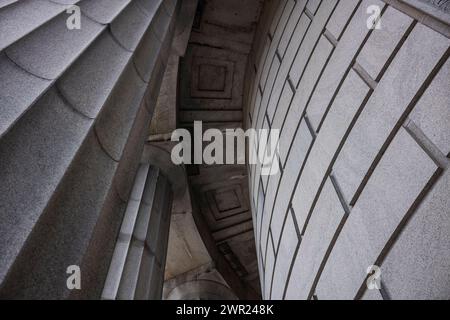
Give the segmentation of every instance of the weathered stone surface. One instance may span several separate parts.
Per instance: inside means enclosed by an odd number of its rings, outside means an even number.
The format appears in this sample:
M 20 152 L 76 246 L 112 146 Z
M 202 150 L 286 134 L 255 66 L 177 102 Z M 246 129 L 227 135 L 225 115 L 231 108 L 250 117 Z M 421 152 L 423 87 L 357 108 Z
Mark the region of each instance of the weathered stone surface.
M 144 104 L 141 104 L 138 111 L 123 152 L 123 154 L 119 164 L 115 178 L 113 182 L 119 195 L 124 201 L 128 200 L 129 195 L 133 185 L 135 172 L 138 170 L 140 159 L 141 158 L 136 156 L 142 154 L 144 144 L 149 132 L 149 125 L 151 118 L 151 114 L 149 114 Z
M 79 112 L 90 118 L 96 118 L 118 80 L 126 65 L 131 58 L 131 54 L 123 49 L 113 38 L 106 29 L 99 37 L 95 43 L 86 50 L 81 59 L 77 60 L 65 74 L 58 80 L 57 85 L 66 98 L 70 103 L 72 107 L 76 108 Z
M 131 59 L 132 52 L 142 39 L 144 32 L 154 20 L 153 30 L 168 30 L 160 35 L 163 44 L 161 51 L 157 50 L 159 72 L 155 72 L 149 60 L 136 64 L 142 74 L 155 82 L 164 70 L 176 18 L 173 14 L 177 1 L 167 0 L 162 9 L 166 18 L 158 20 L 151 9 L 158 7 L 161 1 L 132 2 L 125 0 L 82 2 L 82 29 L 71 30 L 66 26 L 68 5 L 77 4 L 77 0 L 25 1 L 0 2 L 0 77 L 7 77 L 0 87 L 2 114 L 0 126 L 2 169 L 0 170 L 2 197 L 0 205 L 3 216 L 0 223 L 1 239 L 7 241 L 9 245 L 0 245 L 1 257 L 0 276 L 2 297 L 50 298 L 99 298 L 125 207 L 123 200 L 128 197 L 150 120 L 148 100 L 140 104 L 148 85 L 139 78 Z M 72 264 L 80 265 L 83 275 L 82 292 L 69 293 L 65 284 L 67 279 L 66 268 Z M 151 42 L 150 47 L 140 46 L 137 55 L 148 58 L 155 45 Z M 154 97 L 159 89 L 153 82 L 147 97 Z M 123 40 L 133 30 L 132 39 Z M 110 30 L 106 24 L 115 24 Z
M 36 77 L 22 70 L 18 67 L 3 54 L 0 54 L 0 112 L 1 116 L 0 121 L 0 137 L 4 135 L 35 101 L 50 85 L 50 81 Z
M 292 104 L 291 104 L 294 94 L 287 80 L 286 82 L 285 80 L 283 89 L 279 100 L 277 105 L 275 109 L 275 114 L 273 118 L 271 128 L 274 129 L 281 130 L 289 110 Z
M 364 300 L 374 301 L 378 301 L 383 300 L 383 298 L 380 291 L 378 290 L 369 290 L 367 289 L 363 295 L 361 299 Z
M 337 6 L 326 27 L 327 30 L 333 35 L 335 39 L 340 39 L 345 28 L 352 14 L 356 8 L 358 4 L 359 0 L 348 0 L 346 1 L 339 1 Z
M 374 80 L 378 79 L 381 71 L 382 71 L 388 60 L 412 23 L 413 19 L 397 10 L 389 6 L 381 18 L 381 29 L 379 30 L 375 29 L 371 35 L 357 59 L 357 61 Z
M 0 185 L 0 210 L 2 214 L 2 221 L 0 225 L 2 246 L 0 245 L 0 253 L 2 257 L 0 269 L 0 280 L 4 277 L 9 268 L 47 204 L 85 137 L 92 123 L 93 122 L 68 107 L 53 88 L 37 102 L 33 109 L 26 113 L 8 134 L 3 137 L 0 144 L 0 151 L 2 167 L 0 175 L 2 183 Z
M 448 231 L 450 227 L 450 219 L 449 215 L 450 199 L 447 194 L 450 189 L 450 170 L 448 169 L 438 180 L 433 188 L 417 209 L 387 256 L 381 267 L 382 271 L 382 279 L 392 299 L 423 300 L 448 299 L 450 292 L 450 235 Z
M 96 132 L 103 147 L 114 160 L 120 161 L 130 131 L 135 119 L 145 91 L 145 84 L 138 75 L 135 70 L 132 63 L 129 63 L 118 81 L 119 85 L 113 90 L 96 122 Z M 131 85 L 130 90 L 124 85 Z
M 132 0 L 98 0 L 96 1 L 82 1 L 80 4 L 81 11 L 90 18 L 102 24 L 108 24 L 112 22 L 116 16 L 118 16 L 122 12 Z
M 450 13 L 450 1 L 446 0 L 422 0 L 420 1 L 426 2 L 440 9 L 445 12 Z
M 320 0 L 310 0 L 309 2 L 308 0 L 307 9 L 314 15 L 315 15 L 318 9 L 321 2 Z
M 354 71 L 351 71 L 343 84 L 340 92 L 336 98 L 321 130 L 316 140 L 309 156 L 295 192 L 292 205 L 296 214 L 300 229 L 304 228 L 315 198 L 325 178 L 325 176 L 340 145 L 363 102 L 369 90 L 368 86 L 364 82 Z
M 398 1 L 340 1 L 308 1 L 303 13 L 298 13 L 300 1 L 296 2 L 294 10 L 281 0 L 278 10 L 264 14 L 269 31 L 256 35 L 256 42 L 261 44 L 250 61 L 255 77 L 249 77 L 252 98 L 246 99 L 252 118 L 245 122 L 256 129 L 282 126 L 280 154 L 284 168 L 282 177 L 262 178 L 260 174 L 261 166 L 251 166 L 249 172 L 256 206 L 258 197 L 257 190 L 262 190 L 255 228 L 261 274 L 265 272 L 263 265 L 273 243 L 278 255 L 271 286 L 272 298 L 281 298 L 286 286 L 291 287 L 290 296 L 304 298 L 313 293 L 319 300 L 353 298 L 380 300 L 388 298 L 448 298 L 446 238 L 443 232 L 448 221 L 443 215 L 449 205 L 442 198 L 445 186 L 435 182 L 438 169 L 436 163 L 445 169 L 450 155 L 448 124 L 448 60 L 449 41 L 446 26 L 449 16 L 421 0 Z M 290 256 L 297 246 L 285 232 L 293 233 L 283 224 L 290 205 L 294 210 L 300 231 L 305 233 L 289 280 L 286 276 Z M 334 203 L 350 213 L 347 222 L 343 216 L 319 219 L 318 210 L 325 212 L 323 199 L 327 198 L 331 173 L 338 198 L 334 194 Z M 384 292 L 363 290 L 367 268 L 376 262 L 381 264 Z M 317 287 L 313 284 L 322 256 L 337 238 L 337 242 L 326 262 Z M 381 29 L 371 30 L 367 25 L 376 5 L 382 12 Z M 326 228 L 331 222 L 334 227 L 342 221 L 344 230 L 332 241 Z M 272 70 L 275 51 L 274 46 L 279 40 L 280 67 Z M 421 217 L 411 225 L 405 221 L 416 208 Z M 266 278 L 262 280 L 264 298 L 271 298 Z M 387 253 L 390 260 L 388 272 L 381 260 Z M 272 73 L 278 71 L 275 80 L 266 81 Z M 299 125 L 304 112 L 308 124 Z M 302 142 L 298 130 L 305 130 L 303 136 L 308 138 Z M 416 288 L 411 289 L 416 278 L 420 278 Z M 279 184 L 276 194 L 272 195 L 275 184 Z M 281 258 L 284 248 L 289 257 Z M 298 22 L 293 32 L 293 20 Z M 429 195 L 423 197 L 429 187 Z
M 291 0 L 288 0 L 284 6 L 282 2 L 280 5 L 283 9 L 279 22 L 277 22 L 276 26 L 272 35 L 273 35 L 271 43 L 263 69 L 261 77 L 260 85 L 263 91 L 265 91 L 267 80 L 271 73 L 270 71 L 272 59 L 275 57 L 277 48 L 280 40 L 282 36 L 290 15 L 295 4 L 295 1 Z
M 346 142 L 334 168 L 336 176 L 340 183 L 344 194 L 347 200 L 353 202 L 355 195 L 370 167 L 399 120 L 406 111 L 417 92 L 450 45 L 450 40 L 428 28 L 418 23 L 397 55 L 373 94 Z M 416 68 L 409 68 L 412 64 Z
M 292 214 L 289 212 L 287 215 L 283 230 L 279 248 L 277 254 L 276 262 L 274 270 L 273 279 L 270 298 L 276 300 L 280 300 L 284 298 L 284 293 L 288 278 L 290 269 L 293 262 L 295 252 L 299 242 L 299 240 Z
M 287 48 L 291 40 L 297 24 L 307 1 L 303 0 L 301 1 L 297 1 L 295 6 L 286 25 L 278 46 L 278 52 L 283 58 L 284 56 Z
M 283 224 L 284 216 L 288 210 L 294 187 L 307 155 L 313 140 L 311 133 L 308 128 L 306 122 L 302 121 L 299 128 L 292 145 L 292 147 L 279 187 L 272 209 L 271 203 L 267 203 L 267 206 L 273 210 L 273 216 L 271 222 L 271 228 L 275 245 L 278 245 L 279 239 L 281 235 L 281 231 Z
M 282 95 L 283 83 L 285 87 L 290 85 L 287 81 L 291 67 L 296 56 L 297 51 L 308 29 L 308 26 L 311 22 L 306 14 L 302 14 L 295 29 L 284 56 L 282 58 L 281 64 L 275 82 L 268 104 L 268 111 L 269 119 L 274 123 L 279 123 L 280 119 L 274 118 L 274 112 L 276 117 L 282 117 L 281 122 L 283 122 L 285 118 L 285 114 L 278 114 L 277 109 L 281 106 L 280 95 Z M 303 1 L 303 6 L 306 4 Z M 280 125 L 279 129 L 281 129 Z
M 306 68 L 303 77 L 300 82 L 298 89 L 293 100 L 293 108 L 296 115 L 301 115 L 304 113 L 310 98 L 314 90 L 316 84 L 334 47 L 328 40 L 325 36 L 321 36 L 321 37 Z
M 2 30 L 0 38 L 0 50 L 2 50 L 18 40 L 38 27 L 56 16 L 65 10 L 65 7 L 52 2 L 44 1 L 39 1 L 27 0 L 25 1 L 16 1 L 7 6 L 6 5 L 1 7 L 0 18 L 0 30 Z M 78 1 L 72 1 L 75 3 Z
M 313 94 L 307 110 L 309 116 L 313 127 L 317 130 L 322 122 L 326 111 L 341 82 L 342 79 L 348 69 L 356 54 L 358 49 L 370 30 L 366 26 L 367 15 L 366 10 L 369 5 L 377 5 L 381 8 L 384 8 L 384 3 L 378 0 L 364 0 L 360 5 L 333 53 L 321 78 Z
M 411 119 L 425 134 L 445 155 L 450 157 L 450 96 L 449 92 L 450 84 L 450 61 L 447 61 L 439 72 L 436 77 L 427 89 L 415 107 L 410 116 Z
M 308 60 L 310 56 L 314 49 L 316 43 L 319 39 L 328 19 L 333 10 L 336 5 L 337 1 L 333 0 L 329 0 L 331 1 L 322 2 L 316 14 L 314 19 L 311 24 L 299 50 L 296 57 L 291 70 L 290 75 L 295 85 L 297 86 L 300 80 L 300 76 L 305 68 L 307 67 Z
M 352 211 L 333 249 L 317 286 L 318 295 L 323 299 L 351 299 L 355 297 L 365 278 L 365 270 L 375 263 L 390 238 L 431 179 L 437 171 L 436 165 L 407 132 L 402 128 L 390 146 L 368 183 L 364 191 Z
M 293 267 L 293 272 L 287 288 L 286 295 L 286 299 L 296 299 L 305 300 L 309 298 L 309 295 L 314 283 L 315 277 L 317 276 L 328 249 L 345 215 L 345 213 L 335 189 L 329 177 L 328 178 L 321 193 L 305 233 L 302 239 L 295 263 Z
M 270 290 L 272 282 L 273 272 L 275 261 L 275 254 L 273 246 L 271 241 L 269 241 L 265 264 L 264 281 L 264 296 L 269 298 L 270 294 Z M 270 233 L 269 236 L 270 238 Z
M 79 30 L 69 30 L 66 26 L 67 15 L 61 14 L 54 19 L 12 45 L 5 50 L 8 56 L 17 64 L 29 72 L 37 76 L 47 79 L 55 79 L 73 63 L 77 56 L 86 49 L 89 45 L 103 30 L 104 26 L 88 19 L 83 20 L 83 27 Z

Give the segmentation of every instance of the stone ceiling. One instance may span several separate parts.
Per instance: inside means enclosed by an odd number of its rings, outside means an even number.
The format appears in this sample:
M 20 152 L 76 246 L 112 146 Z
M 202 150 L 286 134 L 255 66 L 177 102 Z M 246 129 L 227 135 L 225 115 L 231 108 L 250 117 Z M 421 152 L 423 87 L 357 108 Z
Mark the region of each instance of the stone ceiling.
M 203 129 L 212 128 L 223 130 L 230 128 L 241 128 L 243 120 L 243 95 L 245 71 L 263 1 L 259 0 L 206 0 L 199 2 L 198 8 L 186 55 L 180 63 L 178 117 L 178 126 L 192 131 L 194 121 L 203 121 Z M 208 229 L 203 231 L 211 234 L 217 247 L 236 273 L 250 290 L 260 293 L 253 227 L 248 196 L 247 174 L 245 165 L 219 165 L 213 166 L 193 165 L 188 167 L 189 178 L 193 193 L 193 198 Z

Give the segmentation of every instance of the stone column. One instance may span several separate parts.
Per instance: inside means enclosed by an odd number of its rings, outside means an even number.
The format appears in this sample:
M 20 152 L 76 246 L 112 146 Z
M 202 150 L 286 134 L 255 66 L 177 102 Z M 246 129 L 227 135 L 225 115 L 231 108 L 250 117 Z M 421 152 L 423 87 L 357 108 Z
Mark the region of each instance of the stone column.
M 138 172 L 130 199 L 128 203 L 121 229 L 115 249 L 102 296 L 103 299 L 140 299 L 144 300 L 153 299 L 161 299 L 164 270 L 166 256 L 172 204 L 172 190 L 169 182 L 160 170 L 148 164 L 141 164 Z

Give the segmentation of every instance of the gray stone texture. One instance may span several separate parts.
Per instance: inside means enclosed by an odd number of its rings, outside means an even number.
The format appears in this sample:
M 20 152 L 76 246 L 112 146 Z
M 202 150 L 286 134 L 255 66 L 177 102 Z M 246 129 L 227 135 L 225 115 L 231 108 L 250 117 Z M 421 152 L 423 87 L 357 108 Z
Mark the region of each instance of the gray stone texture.
M 131 57 L 131 53 L 124 50 L 113 38 L 106 29 L 99 37 L 95 43 L 87 49 L 83 56 L 72 65 L 57 82 L 58 89 L 62 92 L 71 105 L 81 113 L 90 118 L 95 119 L 111 93 L 120 76 Z
M 114 160 L 119 161 L 122 155 L 127 139 L 129 133 L 135 119 L 145 91 L 145 84 L 138 75 L 132 63 L 129 63 L 118 81 L 118 85 L 114 89 L 106 102 L 100 115 L 96 123 L 96 132 L 103 147 Z M 130 84 L 130 88 L 125 86 Z
M 372 301 L 379 301 L 383 300 L 383 298 L 380 291 L 378 290 L 369 290 L 367 289 L 363 295 L 361 299 L 363 300 Z
M 377 80 L 386 63 L 393 53 L 396 47 L 404 36 L 406 32 L 413 22 L 413 19 L 397 10 L 391 7 L 389 7 L 381 17 L 381 29 L 379 30 L 375 29 L 366 43 L 363 49 L 355 61 L 360 64 L 373 80 Z
M 302 240 L 293 269 L 294 271 L 287 286 L 286 299 L 300 299 L 305 300 L 310 297 L 310 292 L 313 287 L 314 281 L 325 258 L 328 249 L 345 215 L 344 210 L 331 180 L 327 179 L 314 210 L 312 216 Z
M 301 117 L 305 111 L 309 100 L 312 94 L 316 84 L 319 79 L 325 65 L 333 49 L 334 49 L 331 43 L 322 35 L 318 43 L 304 72 L 304 73 L 294 97 L 291 110 L 292 113 L 290 117 L 295 119 Z M 287 125 L 283 130 L 286 130 L 286 134 L 289 134 L 290 129 Z
M 300 47 L 291 69 L 290 76 L 293 81 L 295 86 L 299 84 L 303 70 L 307 67 L 307 64 L 316 44 L 319 39 L 328 19 L 330 16 L 337 3 L 337 0 L 329 0 L 321 3 L 319 8 Z
M 57 79 L 75 60 L 103 30 L 105 27 L 89 19 L 84 19 L 83 24 L 81 29 L 69 30 L 66 26 L 67 15 L 63 13 L 10 46 L 5 50 L 6 54 L 18 65 L 34 75 L 47 79 Z
M 281 235 L 281 230 L 283 225 L 284 217 L 288 209 L 292 195 L 292 191 L 302 168 L 313 140 L 313 138 L 307 126 L 305 121 L 302 121 L 292 145 L 292 149 L 285 167 L 283 175 L 273 204 L 268 201 L 267 205 L 269 209 L 273 210 L 272 214 L 271 227 L 275 245 L 278 245 L 278 242 Z
M 450 40 L 428 28 L 418 23 L 397 55 L 368 102 L 345 144 L 334 168 L 346 199 L 352 203 L 356 193 L 369 169 L 383 145 L 391 134 L 421 86 L 450 46 Z M 412 64 L 416 67 L 411 68 Z
M 1 119 L 0 124 L 1 184 L 0 209 L 2 216 L 0 224 L 0 297 L 5 298 L 100 298 L 122 219 L 140 158 L 142 148 L 147 135 L 153 109 L 159 86 L 155 83 L 164 71 L 174 27 L 176 2 L 171 0 L 161 1 L 81 1 L 82 15 L 82 30 L 67 30 L 67 5 L 79 3 L 71 0 L 47 1 L 41 0 L 0 2 L 0 105 Z M 66 268 L 73 263 L 82 268 L 82 291 L 68 292 Z M 154 34 L 154 30 L 166 31 L 158 35 L 162 45 L 147 44 L 144 34 Z M 138 58 L 152 55 L 160 62 L 155 70 L 151 60 L 142 61 Z M 141 80 L 140 75 L 147 81 L 153 79 L 151 85 Z
M 315 197 L 318 193 L 323 182 L 342 141 L 369 91 L 368 87 L 358 75 L 353 71 L 351 71 L 343 84 L 340 92 L 336 98 L 321 131 L 316 140 L 309 156 L 295 192 L 292 205 L 297 217 L 300 229 L 304 228 L 314 202 Z
M 320 125 L 323 121 L 324 115 L 344 76 L 355 56 L 362 42 L 370 30 L 366 27 L 367 15 L 366 10 L 369 5 L 377 5 L 381 8 L 384 8 L 384 3 L 378 0 L 363 0 L 359 6 L 353 18 L 347 27 L 346 30 L 334 51 L 314 92 L 307 108 L 307 112 L 314 128 L 318 130 Z
M 97 0 L 95 1 L 81 1 L 80 4 L 81 11 L 87 16 L 92 19 L 102 24 L 108 24 L 112 22 L 127 6 L 132 0 Z
M 420 127 L 423 132 L 446 156 L 450 157 L 450 96 L 449 92 L 450 84 L 450 61 L 447 61 L 436 76 L 419 101 L 412 112 L 410 118 L 416 125 Z
M 270 290 L 272 282 L 272 279 L 275 261 L 275 254 L 273 246 L 271 241 L 269 241 L 264 270 L 265 270 L 263 280 L 264 278 L 264 289 L 263 293 L 265 297 L 269 297 L 270 295 Z M 269 232 L 269 236 L 270 238 L 270 234 Z
M 123 11 L 110 25 L 110 29 L 116 40 L 125 48 L 130 51 L 134 51 L 139 43 L 144 33 L 148 27 L 152 17 L 148 17 L 141 9 L 136 1 L 132 1 Z M 156 3 L 156 1 L 152 1 L 149 3 Z
M 281 37 L 280 42 L 278 46 L 278 53 L 283 57 L 284 57 L 286 50 L 289 45 L 289 44 L 292 39 L 294 31 L 301 15 L 303 11 L 307 1 L 302 0 L 304 1 L 297 1 L 297 2 L 292 12 L 289 20 Z
M 289 212 L 286 217 L 279 248 L 278 249 L 276 261 L 273 276 L 273 280 L 270 298 L 274 300 L 280 300 L 284 298 L 284 293 L 293 259 L 295 258 L 294 254 L 299 242 L 299 239 L 292 214 Z
M 359 200 L 353 208 L 347 221 L 333 249 L 327 264 L 321 276 L 317 289 L 318 295 L 325 299 L 354 298 L 365 279 L 365 270 L 375 263 L 397 228 L 435 174 L 438 168 L 425 152 L 405 130 L 401 129 L 397 135 L 373 174 Z
M 280 8 L 284 8 L 278 22 L 276 22 L 276 26 L 272 33 L 272 39 L 268 53 L 263 65 L 261 66 L 262 72 L 260 81 L 260 85 L 264 93 L 266 86 L 267 80 L 270 74 L 271 62 L 274 57 L 275 57 L 277 48 L 284 31 L 286 25 L 289 19 L 291 13 L 295 5 L 295 1 L 291 0 L 287 0 L 280 3 Z
M 326 27 L 327 30 L 333 35 L 336 40 L 340 39 L 345 28 L 352 14 L 357 7 L 358 3 L 358 0 L 348 0 L 346 1 L 339 1 L 337 6 Z
M 50 84 L 50 81 L 39 78 L 32 75 L 19 68 L 2 53 L 0 56 L 0 113 L 2 116 L 0 119 L 0 137 L 6 133 L 30 106 Z M 18 91 L 22 92 L 22 94 L 18 95 Z
M 0 30 L 2 30 L 0 37 L 0 50 L 2 50 L 53 18 L 57 15 L 65 10 L 65 7 L 49 1 L 37 0 L 26 0 L 24 1 L 17 1 L 9 5 L 10 6 L 1 7 L 0 18 Z M 79 1 L 72 1 L 75 3 Z
M 2 183 L 0 185 L 2 221 L 0 225 L 1 242 L 0 249 L 1 253 L 0 280 L 3 280 L 10 265 L 14 261 L 29 233 L 35 225 L 71 162 L 91 125 L 93 121 L 81 115 L 65 104 L 60 95 L 54 90 L 50 90 L 32 109 L 24 115 L 0 142 L 0 150 L 2 169 L 0 174 Z
M 247 102 L 252 118 L 245 121 L 257 129 L 271 127 L 282 129 L 280 149 L 284 169 L 281 177 L 275 176 L 268 179 L 267 190 L 260 176 L 261 166 L 253 166 L 249 172 L 255 204 L 259 198 L 256 226 L 257 244 L 264 298 L 282 299 L 285 287 L 289 299 L 305 299 L 314 294 L 319 299 L 361 299 L 365 300 L 402 299 L 448 299 L 448 214 L 450 205 L 448 201 L 449 109 L 448 15 L 444 13 L 446 2 L 440 3 L 441 11 L 420 0 L 405 0 L 406 4 L 393 1 L 297 1 L 294 7 L 290 2 L 281 1 L 278 9 L 262 15 L 269 28 L 267 33 L 255 35 L 260 50 L 250 62 L 255 74 Z M 383 291 L 365 289 L 365 282 L 367 268 L 376 263 L 381 266 Z M 383 13 L 380 31 L 367 28 L 368 8 L 377 4 Z M 303 238 L 295 259 L 291 258 L 297 248 L 296 232 L 292 222 L 298 225 Z M 275 45 L 279 40 L 280 67 L 273 68 Z M 275 269 L 271 269 L 273 241 L 277 255 Z M 277 69 L 278 73 L 274 81 L 270 78 Z M 296 90 L 291 91 L 289 80 L 294 84 Z M 305 4 L 305 10 L 300 13 L 299 6 Z M 275 184 L 280 185 L 273 195 Z M 295 213 L 291 218 L 290 205 Z M 293 29 L 293 21 L 299 22 Z
M 450 227 L 450 218 L 449 214 L 450 200 L 448 195 L 450 188 L 450 172 L 448 168 L 440 177 L 433 188 L 416 210 L 394 245 L 391 249 L 382 265 L 382 278 L 392 299 L 421 300 L 433 300 L 437 299 L 447 300 L 450 294 L 450 235 L 448 231 Z
M 307 30 L 307 27 L 311 21 L 309 19 L 305 14 L 302 14 L 295 29 L 293 33 L 286 51 L 281 63 L 273 89 L 270 93 L 270 97 L 267 108 L 268 112 L 269 118 L 274 123 L 278 123 L 276 118 L 273 117 L 278 113 L 278 107 L 281 103 L 279 101 L 282 90 L 283 82 L 288 79 L 289 72 L 296 55 L 299 46 L 303 40 Z M 285 118 L 285 114 L 277 114 L 283 118 L 278 120 L 279 121 L 283 122 Z M 285 86 L 290 86 L 286 81 Z M 305 2 L 303 0 L 303 7 L 305 6 Z M 291 19 L 295 19 L 294 15 Z M 281 126 L 278 128 L 281 129 Z
M 114 198 L 108 197 L 108 192 L 117 164 L 105 154 L 96 140 L 95 135 L 91 132 L 82 148 L 75 158 L 74 163 L 64 177 L 49 203 L 40 217 L 21 252 L 3 285 L 2 295 L 5 297 L 24 298 L 40 297 L 42 299 L 55 297 L 68 298 L 70 293 L 65 284 L 67 279 L 66 270 L 69 265 L 78 265 L 82 268 L 84 255 L 88 252 L 90 246 L 101 246 L 102 242 L 90 243 L 91 237 L 101 215 L 102 207 Z M 98 269 L 97 279 L 101 284 L 94 290 L 95 282 L 82 279 L 85 289 L 81 295 L 100 294 L 102 278 L 106 275 L 107 265 L 109 261 L 107 251 L 103 251 L 97 260 L 106 263 L 106 270 L 102 273 Z M 116 222 L 121 220 L 108 217 L 109 222 Z M 117 204 L 110 209 L 116 209 L 120 208 Z M 107 238 L 102 237 L 102 241 L 109 242 Z M 80 228 L 72 228 L 76 224 Z M 113 247 L 113 242 L 108 244 Z

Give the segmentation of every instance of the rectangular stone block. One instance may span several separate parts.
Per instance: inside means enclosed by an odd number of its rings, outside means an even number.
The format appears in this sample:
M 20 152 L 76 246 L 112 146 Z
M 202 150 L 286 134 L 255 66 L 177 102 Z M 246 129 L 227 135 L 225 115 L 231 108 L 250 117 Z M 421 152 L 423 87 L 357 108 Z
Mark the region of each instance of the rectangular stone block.
M 318 129 L 323 119 L 325 113 L 333 97 L 338 89 L 342 79 L 345 75 L 359 48 L 370 30 L 366 26 L 366 22 L 368 18 L 366 11 L 367 7 L 371 5 L 377 5 L 381 8 L 384 8 L 384 3 L 378 0 L 364 0 L 358 8 L 356 12 L 341 39 L 336 47 L 318 84 L 307 109 L 311 122 L 314 128 Z
M 313 286 L 315 278 L 319 272 L 321 264 L 345 214 L 344 210 L 331 180 L 328 178 L 321 193 L 317 204 L 302 240 L 293 269 L 286 294 L 286 299 L 292 299 L 307 300 Z M 283 241 L 280 246 L 284 246 Z
M 347 0 L 345 1 L 339 1 L 337 6 L 326 27 L 327 30 L 333 35 L 335 39 L 339 40 L 346 26 L 348 21 L 351 17 L 358 4 L 359 0 Z
M 284 216 L 288 210 L 292 194 L 294 190 L 296 182 L 313 140 L 312 136 L 305 121 L 302 121 L 294 140 L 291 152 L 288 158 L 275 200 L 273 204 L 273 215 L 271 223 L 271 228 L 275 244 L 277 247 L 284 219 Z
M 276 77 L 281 63 L 277 56 L 273 57 L 273 61 L 272 65 L 270 69 L 270 73 L 268 79 L 266 83 L 265 89 L 263 89 L 262 98 L 258 117 L 258 121 L 256 125 L 257 128 L 259 128 L 263 122 L 265 118 L 268 105 L 272 93 L 272 89 L 275 83 Z
M 304 0 L 300 0 L 302 1 L 297 1 L 295 6 L 286 25 L 285 29 L 280 40 L 279 46 L 278 47 L 278 51 L 282 58 L 283 56 L 284 58 L 285 53 L 290 41 L 296 26 L 303 11 L 306 3 L 308 1 Z
M 370 179 L 359 200 L 354 207 L 333 249 L 317 286 L 317 292 L 321 299 L 353 299 L 364 282 L 367 269 L 374 264 L 399 225 L 424 189 L 436 173 L 438 168 L 425 152 L 405 130 L 401 129 L 386 152 L 379 165 Z
M 377 155 L 399 122 L 425 81 L 449 47 L 450 43 L 449 39 L 425 26 L 418 23 L 397 55 L 375 90 L 354 127 L 345 144 L 334 168 L 335 174 L 341 185 L 344 194 L 347 200 L 354 204 L 356 194 Z
M 316 44 L 325 26 L 327 21 L 335 6 L 337 2 L 336 0 L 330 0 L 322 2 L 314 18 L 306 35 L 298 52 L 290 73 L 290 75 L 294 83 L 294 85 L 298 85 L 302 73 L 306 66 L 310 56 L 313 51 Z
M 448 210 L 450 203 L 449 191 L 450 187 L 450 172 L 448 168 L 435 184 L 430 192 L 417 209 L 388 254 L 381 267 L 382 273 L 382 280 L 392 299 L 421 300 L 447 300 L 450 293 L 450 216 Z
M 359 76 L 351 70 L 332 106 L 328 116 L 315 142 L 307 161 L 293 198 L 293 207 L 296 214 L 300 229 L 304 227 L 315 198 L 325 178 L 325 176 L 342 142 L 348 131 L 350 126 L 368 93 L 370 89 Z
M 277 258 L 274 270 L 274 275 L 273 282 L 271 290 L 271 295 L 270 299 L 277 300 L 283 299 L 284 291 L 287 284 L 288 277 L 292 262 L 293 262 L 295 252 L 298 245 L 299 241 L 292 214 L 289 212 L 287 215 L 282 234 L 280 245 L 277 254 Z
M 287 80 L 284 83 L 284 87 L 279 100 L 278 104 L 276 108 L 275 114 L 272 121 L 272 129 L 276 129 L 280 130 L 280 133 L 285 120 L 286 116 L 288 112 L 291 107 L 292 97 L 293 99 L 294 94 Z
M 284 11 L 284 9 L 287 3 L 287 0 L 280 0 L 279 3 L 272 21 L 271 25 L 269 29 L 269 33 L 273 36 L 277 28 L 279 22 Z
M 314 88 L 327 61 L 334 48 L 332 44 L 328 40 L 325 36 L 322 35 L 307 67 L 304 75 L 299 85 L 293 101 L 293 104 L 298 114 L 303 114 L 309 100 L 313 92 Z
M 357 62 L 364 68 L 373 80 L 377 80 L 381 72 L 385 66 L 388 60 L 412 23 L 413 19 L 392 7 L 388 7 L 381 19 L 380 30 L 375 29 L 372 33 L 361 52 L 357 58 Z
M 441 69 L 412 112 L 410 118 L 439 149 L 448 157 L 450 157 L 450 92 L 450 61 L 447 61 Z

